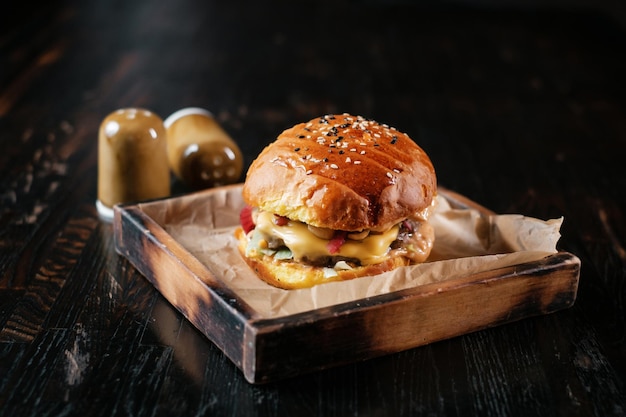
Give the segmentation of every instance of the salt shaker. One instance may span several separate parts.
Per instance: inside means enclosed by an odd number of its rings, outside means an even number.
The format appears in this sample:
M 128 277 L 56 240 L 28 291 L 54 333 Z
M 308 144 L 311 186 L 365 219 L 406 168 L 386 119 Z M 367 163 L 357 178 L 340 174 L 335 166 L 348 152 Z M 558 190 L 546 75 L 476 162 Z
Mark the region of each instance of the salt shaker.
M 98 141 L 98 197 L 96 205 L 101 218 L 108 221 L 113 219 L 113 208 L 114 204 L 159 198 L 169 196 L 170 192 L 170 172 L 167 160 L 167 152 L 166 131 L 161 118 L 153 112 L 139 108 L 124 108 L 113 112 L 106 117 L 100 125 Z
M 168 158 L 171 170 L 185 185 L 193 189 L 201 189 L 234 183 L 238 181 L 241 175 L 243 167 L 243 157 L 240 149 L 235 142 L 221 127 L 210 112 L 204 109 L 195 107 L 190 107 L 179 110 L 166 118 L 164 124 L 167 131 L 168 151 Z

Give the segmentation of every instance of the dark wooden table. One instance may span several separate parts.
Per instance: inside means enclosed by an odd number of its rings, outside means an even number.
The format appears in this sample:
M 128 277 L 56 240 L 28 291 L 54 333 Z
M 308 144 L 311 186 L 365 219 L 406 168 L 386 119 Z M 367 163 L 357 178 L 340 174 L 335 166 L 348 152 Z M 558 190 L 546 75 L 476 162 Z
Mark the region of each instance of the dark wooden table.
M 255 3 L 183 1 L 84 2 L 68 1 L 30 5 L 0 16 L 0 416 L 96 415 L 363 416 L 447 415 L 452 416 L 617 416 L 626 414 L 626 169 L 626 34 L 618 19 L 608 13 L 576 9 L 492 9 L 384 2 L 259 2 Z M 111 225 L 100 221 L 96 212 L 97 132 L 101 120 L 115 108 L 145 107 L 164 117 L 183 107 L 200 106 L 211 110 L 244 151 L 247 166 L 265 144 L 288 126 L 326 113 L 349 112 L 373 118 L 407 132 L 431 155 L 441 184 L 499 213 L 519 213 L 543 219 L 565 216 L 559 248 L 575 253 L 582 261 L 578 299 L 572 308 L 363 362 L 263 385 L 250 385 L 219 349 L 196 330 L 114 249 Z M 174 195 L 191 191 L 174 181 Z

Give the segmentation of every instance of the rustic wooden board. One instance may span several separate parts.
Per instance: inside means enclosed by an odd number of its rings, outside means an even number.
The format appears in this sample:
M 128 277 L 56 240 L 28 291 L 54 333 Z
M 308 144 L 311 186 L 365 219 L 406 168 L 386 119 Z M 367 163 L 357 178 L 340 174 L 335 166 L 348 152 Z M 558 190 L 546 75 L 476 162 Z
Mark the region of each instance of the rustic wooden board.
M 560 252 L 537 261 L 482 272 L 458 278 L 420 286 L 365 299 L 278 318 L 262 318 L 204 265 L 184 248 L 136 204 L 115 207 L 114 229 L 116 250 L 130 261 L 186 318 L 223 351 L 251 383 L 264 383 L 347 363 L 400 351 L 536 315 L 551 313 L 571 306 L 575 302 L 580 271 L 580 260 L 571 253 Z M 476 208 L 488 214 L 489 210 L 453 192 L 440 191 L 452 204 Z

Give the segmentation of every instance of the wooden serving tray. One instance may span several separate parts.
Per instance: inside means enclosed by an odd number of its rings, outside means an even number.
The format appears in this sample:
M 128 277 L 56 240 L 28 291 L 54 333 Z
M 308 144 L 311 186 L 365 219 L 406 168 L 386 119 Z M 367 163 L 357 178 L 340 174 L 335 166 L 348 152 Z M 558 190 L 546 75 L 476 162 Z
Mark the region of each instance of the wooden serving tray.
M 223 351 L 251 383 L 264 383 L 347 363 L 363 360 L 408 349 L 532 316 L 554 312 L 572 306 L 576 299 L 581 261 L 571 253 L 559 252 L 536 261 L 481 272 L 305 312 L 274 318 L 262 317 L 208 268 L 165 231 L 165 227 L 147 214 L 146 207 L 158 208 L 159 204 L 172 203 L 172 198 L 145 203 L 115 206 L 114 228 L 116 250 L 133 264 L 177 310 Z M 453 192 L 440 190 L 441 194 L 454 206 L 476 208 L 487 215 L 490 211 Z M 184 198 L 203 199 L 216 190 L 207 190 Z

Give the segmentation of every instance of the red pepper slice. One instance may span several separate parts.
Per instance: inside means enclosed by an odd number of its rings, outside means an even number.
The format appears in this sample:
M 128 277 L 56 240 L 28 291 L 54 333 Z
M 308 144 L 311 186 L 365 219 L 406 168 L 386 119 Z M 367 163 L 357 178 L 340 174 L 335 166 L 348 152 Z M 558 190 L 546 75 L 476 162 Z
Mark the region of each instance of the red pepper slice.
M 347 232 L 343 231 L 336 231 L 332 238 L 329 241 L 326 246 L 330 254 L 338 253 L 341 247 L 345 243 L 347 236 Z
M 289 220 L 287 217 L 282 216 L 275 214 L 274 215 L 274 223 L 278 226 L 284 226 L 288 224 Z
M 251 214 L 253 209 L 251 206 L 245 205 L 240 212 L 240 223 L 243 229 L 246 234 L 255 228 L 255 225 Z

